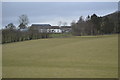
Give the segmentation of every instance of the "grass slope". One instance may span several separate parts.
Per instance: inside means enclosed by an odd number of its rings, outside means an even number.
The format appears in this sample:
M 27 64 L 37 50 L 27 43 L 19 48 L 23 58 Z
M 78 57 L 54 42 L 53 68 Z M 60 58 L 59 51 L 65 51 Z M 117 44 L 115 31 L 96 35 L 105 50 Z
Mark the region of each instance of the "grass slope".
M 118 68 L 117 70 L 118 62 L 118 39 L 117 35 L 113 35 L 111 36 L 90 36 L 80 37 L 62 38 L 44 39 L 28 41 L 23 42 L 13 43 L 3 45 L 3 78 L 54 78 L 52 77 L 61 78 L 114 78 L 118 77 L 117 74 Z

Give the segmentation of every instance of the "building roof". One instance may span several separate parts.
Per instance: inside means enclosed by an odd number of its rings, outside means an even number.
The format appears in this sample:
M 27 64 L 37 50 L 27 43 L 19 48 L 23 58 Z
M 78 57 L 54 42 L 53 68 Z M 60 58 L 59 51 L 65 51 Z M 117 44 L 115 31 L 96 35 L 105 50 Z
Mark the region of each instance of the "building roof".
M 60 29 L 60 27 L 58 26 L 52 26 L 49 28 L 54 29 Z
M 71 26 L 61 26 L 61 28 L 71 28 Z
M 49 24 L 33 24 L 30 26 L 52 26 Z
M 35 29 L 54 29 L 67 28 L 71 28 L 71 26 L 60 26 L 62 27 L 56 26 L 52 26 L 49 24 L 32 24 L 31 27 L 33 27 Z

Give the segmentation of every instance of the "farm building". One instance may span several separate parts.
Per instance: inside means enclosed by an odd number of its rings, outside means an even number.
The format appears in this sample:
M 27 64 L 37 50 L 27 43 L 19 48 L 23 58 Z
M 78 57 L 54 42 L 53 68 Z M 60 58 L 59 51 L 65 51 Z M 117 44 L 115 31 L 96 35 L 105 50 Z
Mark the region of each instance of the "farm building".
M 63 33 L 66 33 L 71 32 L 72 29 L 71 26 L 61 26 L 61 29 Z
M 71 27 L 69 27 L 65 26 L 67 27 L 60 26 L 62 27 L 56 26 L 52 26 L 49 24 L 32 24 L 31 27 L 33 30 L 37 30 L 41 33 L 58 33 L 69 32 L 71 29 Z

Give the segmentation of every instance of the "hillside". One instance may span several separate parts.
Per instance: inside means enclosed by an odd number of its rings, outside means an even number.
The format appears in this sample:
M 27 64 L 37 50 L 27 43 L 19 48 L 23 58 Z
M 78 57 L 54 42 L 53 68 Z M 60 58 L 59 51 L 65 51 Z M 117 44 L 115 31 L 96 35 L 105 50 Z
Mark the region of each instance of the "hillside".
M 105 16 L 103 16 L 103 18 L 107 16 L 110 20 L 110 21 L 114 23 L 115 26 L 119 33 L 120 31 L 120 25 L 119 27 L 120 23 L 120 11 L 118 11 L 113 13 L 112 13 Z
M 3 45 L 3 78 L 54 78 L 52 77 L 57 78 L 117 78 L 118 76 L 118 45 L 118 39 L 117 35 L 106 35 L 102 36 L 83 36 L 79 37 L 63 38 L 42 39 L 14 43 L 6 44 Z

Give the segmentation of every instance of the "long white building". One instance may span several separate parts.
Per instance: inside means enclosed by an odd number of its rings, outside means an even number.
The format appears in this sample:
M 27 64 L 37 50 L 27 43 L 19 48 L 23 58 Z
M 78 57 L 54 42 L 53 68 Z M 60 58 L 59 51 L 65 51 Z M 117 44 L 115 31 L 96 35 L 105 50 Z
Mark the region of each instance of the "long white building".
M 31 27 L 33 30 L 37 30 L 41 33 L 58 33 L 69 32 L 71 29 L 71 27 L 67 27 L 66 25 L 66 27 L 52 26 L 49 24 L 32 24 Z

